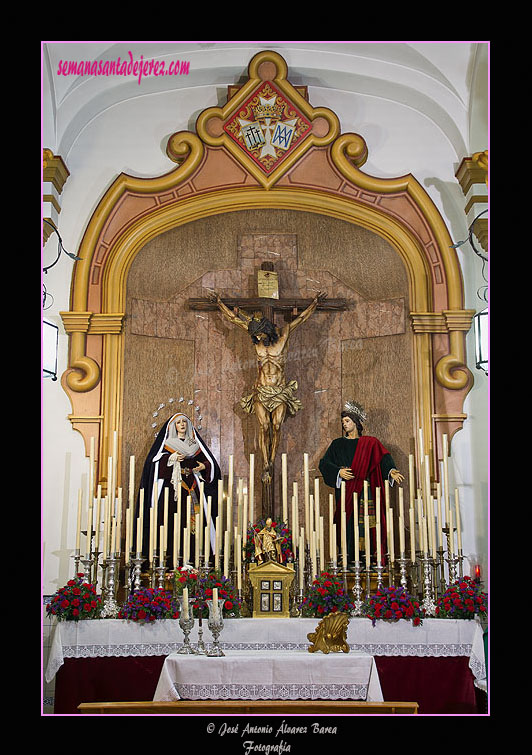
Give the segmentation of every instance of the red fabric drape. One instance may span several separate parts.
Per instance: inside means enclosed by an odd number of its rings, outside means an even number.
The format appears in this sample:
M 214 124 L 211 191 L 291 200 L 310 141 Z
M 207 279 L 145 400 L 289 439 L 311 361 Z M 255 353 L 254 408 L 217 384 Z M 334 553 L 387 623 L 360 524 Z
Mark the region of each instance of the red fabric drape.
M 473 678 L 468 657 L 406 657 L 380 656 L 375 658 L 384 701 L 418 702 L 420 714 L 472 714 L 479 713 Z M 153 699 L 165 656 L 151 657 L 113 657 L 66 659 L 56 675 L 54 713 L 59 714 L 78 714 L 77 706 L 82 702 L 145 701 Z

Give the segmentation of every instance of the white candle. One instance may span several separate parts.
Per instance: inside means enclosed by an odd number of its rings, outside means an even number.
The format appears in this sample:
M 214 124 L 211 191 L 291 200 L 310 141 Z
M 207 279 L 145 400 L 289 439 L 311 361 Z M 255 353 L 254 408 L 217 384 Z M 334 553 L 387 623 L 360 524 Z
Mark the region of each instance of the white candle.
M 242 543 L 241 534 L 237 534 L 235 543 L 237 555 L 237 589 L 240 591 L 242 588 L 242 575 L 241 570 L 242 558 L 242 554 L 241 549 Z
M 449 486 L 448 463 L 448 437 L 445 433 L 442 437 L 443 445 L 442 456 L 443 454 L 443 469 L 444 499 L 446 519 L 446 526 L 449 527 L 450 517 Z
M 173 566 L 174 570 L 178 568 L 178 534 L 179 532 L 178 517 L 177 513 L 174 513 L 173 518 L 173 525 L 174 523 L 173 532 Z
M 199 487 L 199 522 L 200 523 L 196 522 L 196 537 L 197 547 L 196 551 L 198 555 L 201 553 L 203 545 L 203 534 L 205 513 L 204 508 L 205 504 L 204 493 L 204 482 L 200 480 Z M 199 564 L 199 558 L 198 560 L 198 566 Z
M 165 548 L 164 544 L 165 536 L 165 529 L 164 525 L 160 525 L 159 530 L 159 565 L 161 568 L 164 564 L 164 560 Z
M 459 492 L 457 487 L 455 490 L 455 501 L 456 521 L 457 541 L 458 553 L 460 554 L 462 550 L 461 524 L 461 520 L 459 502 Z
M 242 530 L 243 538 L 247 532 L 248 528 L 248 498 L 247 494 L 244 494 L 243 499 L 243 509 Z
M 335 546 L 336 542 L 334 538 L 333 532 L 334 514 L 334 496 L 331 492 L 329 495 L 329 543 L 330 559 L 333 560 L 333 554 L 335 554 L 336 548 Z
M 312 530 L 310 538 L 311 557 L 312 571 L 312 577 L 313 579 L 317 576 L 317 569 L 316 546 L 316 532 Z
M 300 532 L 299 545 L 299 588 L 303 590 L 304 582 L 304 559 L 305 543 L 305 539 L 304 528 L 301 528 Z
M 212 600 L 213 606 L 213 616 L 216 622 L 218 620 L 219 616 L 218 593 L 218 588 L 214 587 L 213 590 Z
M 188 587 L 184 587 L 186 588 L 183 588 L 183 601 L 182 599 L 183 607 L 183 613 L 184 619 L 188 619 L 189 617 L 189 602 Z
M 389 538 L 390 542 L 389 547 L 390 560 L 393 562 L 395 560 L 394 545 L 394 536 L 393 515 L 393 511 L 390 507 L 388 510 L 388 524 Z
M 287 524 L 288 518 L 288 490 L 287 467 L 287 454 L 283 452 L 282 457 L 282 502 L 283 522 Z
M 255 476 L 254 461 L 254 454 L 250 454 L 250 467 L 249 490 L 249 510 L 250 520 L 253 521 L 254 515 L 254 481 Z M 246 526 L 247 529 L 247 523 Z
M 299 517 L 298 494 L 298 483 L 293 481 L 293 487 L 294 509 L 294 516 L 292 524 L 292 532 L 298 533 L 299 529 Z
M 135 456 L 131 454 L 130 458 L 129 473 L 129 485 L 128 489 L 129 497 L 128 495 L 130 506 L 133 506 L 134 499 L 135 477 Z
M 308 453 L 304 453 L 304 496 L 305 518 L 305 529 L 307 538 L 310 543 L 310 523 L 309 500 L 309 462 Z
M 183 544 L 184 556 L 183 565 L 188 564 L 190 557 L 190 539 L 191 517 L 191 497 L 187 496 L 185 519 L 185 526 L 183 534 Z M 186 552 L 186 559 L 185 556 L 185 550 Z
M 320 515 L 319 520 L 319 546 L 320 560 L 323 565 L 325 560 L 324 557 L 324 517 Z
M 224 534 L 224 575 L 227 579 L 229 576 L 229 552 L 230 548 L 229 541 L 229 532 L 227 529 Z
M 342 481 L 341 486 L 341 538 L 342 560 L 343 568 L 345 572 L 347 569 L 347 544 L 346 521 L 345 496 L 345 483 L 346 482 Z
M 320 493 L 319 478 L 316 477 L 314 480 L 314 497 L 315 515 L 317 521 L 320 516 Z
M 358 495 L 355 491 L 353 495 L 354 503 L 354 508 L 353 512 L 354 520 L 354 552 L 355 562 L 359 563 L 359 547 L 360 543 L 359 524 L 359 510 Z
M 413 454 L 409 454 L 409 495 L 410 507 L 413 507 L 414 503 L 415 480 L 414 463 L 414 458 Z
M 377 562 L 380 566 L 382 560 L 381 547 L 381 522 L 380 499 L 380 495 L 381 491 L 380 488 L 376 488 L 376 504 L 375 502 L 376 510 L 376 542 Z
M 78 504 L 77 515 L 76 530 L 75 549 L 79 554 L 80 548 L 81 524 L 82 497 L 82 491 L 78 489 Z
M 95 534 L 94 551 L 99 553 L 100 538 L 101 520 L 101 485 L 99 484 L 97 488 L 96 509 Z
M 136 551 L 137 557 L 140 557 L 142 552 L 142 536 L 141 521 L 140 517 L 137 517 L 137 528 L 136 547 Z
M 454 557 L 454 521 L 453 512 L 450 507 L 449 514 L 449 555 Z
M 90 439 L 89 461 L 88 478 L 87 495 L 88 501 L 93 501 L 94 497 L 94 488 L 95 466 L 95 439 L 92 435 Z
M 333 523 L 332 528 L 332 537 L 331 554 L 331 558 L 334 566 L 337 567 L 337 549 L 336 545 L 337 537 L 337 527 L 335 523 Z
M 405 553 L 405 543 L 404 520 L 404 510 L 403 489 L 399 487 L 399 528 L 400 550 L 400 557 L 404 559 Z
M 437 519 L 436 540 L 436 545 L 439 550 L 443 545 L 442 520 L 442 512 L 441 505 L 442 501 L 441 488 L 441 483 L 437 483 L 436 512 Z
M 364 484 L 364 528 L 365 538 L 365 556 L 366 568 L 369 569 L 370 567 L 370 549 L 370 535 L 369 518 L 368 495 L 368 483 L 365 479 Z
M 176 543 L 177 551 L 177 565 L 179 562 L 179 558 L 181 554 L 181 532 L 182 526 L 181 524 L 182 520 L 181 505 L 182 507 L 181 498 L 181 486 L 180 484 L 178 490 L 177 507 L 176 520 L 177 524 L 175 527 L 174 534 Z
M 215 555 L 214 553 L 215 570 L 218 571 L 219 569 L 220 547 L 221 523 L 221 516 L 220 514 L 216 517 L 215 532 Z
M 140 521 L 139 529 L 143 533 L 144 501 L 144 489 L 141 489 L 139 495 L 139 506 L 138 517 Z M 141 544 L 142 542 L 143 535 L 141 535 Z M 142 551 L 142 545 L 140 549 Z
M 111 547 L 111 557 L 115 559 L 117 552 L 117 522 L 116 517 L 113 517 L 112 524 Z
M 163 554 L 167 552 L 168 544 L 168 527 L 169 505 L 169 489 L 167 486 L 164 491 L 164 503 L 163 526 L 163 538 L 160 547 Z M 160 555 L 161 558 L 161 552 Z
M 315 521 L 314 500 L 313 495 L 309 493 L 309 526 L 311 529 L 311 531 L 315 531 L 316 527 Z
M 222 517 L 221 522 L 223 522 L 223 503 L 224 499 L 223 488 L 223 478 L 218 481 L 217 508 L 216 516 Z
M 125 564 L 129 566 L 130 556 L 130 550 L 131 528 L 131 510 L 129 506 L 126 510 L 125 527 L 126 525 L 125 540 Z
M 150 532 L 149 541 L 149 563 L 151 564 L 153 563 L 154 547 L 153 539 L 154 525 L 154 510 L 152 505 L 149 512 L 150 518 L 150 525 L 149 534 Z
M 411 563 L 415 563 L 416 558 L 415 555 L 415 511 L 412 505 L 409 509 L 410 536 Z
M 90 559 L 91 549 L 92 532 L 93 526 L 93 499 L 91 498 L 89 502 L 88 512 L 87 519 L 87 525 L 86 548 L 86 557 L 88 561 Z

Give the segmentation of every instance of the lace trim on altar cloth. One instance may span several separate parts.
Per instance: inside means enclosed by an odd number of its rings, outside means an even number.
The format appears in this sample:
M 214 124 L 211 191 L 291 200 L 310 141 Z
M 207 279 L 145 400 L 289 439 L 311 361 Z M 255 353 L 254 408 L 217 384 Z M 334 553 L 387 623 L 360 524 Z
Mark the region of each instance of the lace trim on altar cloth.
M 374 656 L 408 656 L 427 657 L 470 656 L 473 647 L 470 643 L 458 644 L 430 644 L 367 643 L 365 644 L 349 644 L 350 650 Z M 75 658 L 137 656 L 158 656 L 167 655 L 176 651 L 182 647 L 181 641 L 176 643 L 156 644 L 83 645 L 63 646 L 63 658 Z M 309 642 L 298 643 L 274 642 L 270 643 L 220 642 L 220 647 L 225 650 L 270 650 L 285 651 L 308 650 Z M 205 642 L 207 648 L 211 644 Z
M 183 699 L 192 700 L 296 700 L 304 699 L 315 700 L 366 700 L 367 696 L 368 686 L 363 684 L 224 684 L 213 683 L 205 684 L 190 684 L 174 683 L 173 691 L 167 693 L 162 699 L 168 701 Z
M 374 656 L 404 656 L 429 657 L 470 656 L 469 665 L 475 678 L 480 679 L 485 676 L 485 667 L 483 658 L 479 658 L 472 654 L 472 647 L 471 643 L 457 644 L 406 644 L 388 643 L 384 644 L 368 643 L 366 644 L 350 644 L 350 650 Z M 46 673 L 46 681 L 51 680 L 62 665 L 65 658 L 123 657 L 132 656 L 166 656 L 182 648 L 182 642 L 160 644 L 156 643 L 144 644 L 88 645 L 62 646 L 62 656 L 50 658 Z M 308 643 L 289 643 L 285 642 L 259 643 L 221 643 L 221 647 L 225 650 L 260 650 L 291 651 L 308 649 Z M 209 642 L 205 644 L 209 649 Z

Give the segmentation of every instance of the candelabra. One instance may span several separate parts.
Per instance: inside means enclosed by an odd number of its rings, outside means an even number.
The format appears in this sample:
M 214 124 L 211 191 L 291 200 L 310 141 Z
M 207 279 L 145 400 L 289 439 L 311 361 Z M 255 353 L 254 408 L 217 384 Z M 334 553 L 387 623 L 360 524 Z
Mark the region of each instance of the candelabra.
M 223 628 L 223 607 L 224 601 L 219 599 L 216 603 L 212 600 L 208 600 L 207 604 L 209 612 L 208 623 L 208 627 L 213 636 L 213 643 L 211 649 L 207 652 L 207 656 L 212 657 L 220 657 L 225 655 L 222 650 L 219 643 L 219 636 Z

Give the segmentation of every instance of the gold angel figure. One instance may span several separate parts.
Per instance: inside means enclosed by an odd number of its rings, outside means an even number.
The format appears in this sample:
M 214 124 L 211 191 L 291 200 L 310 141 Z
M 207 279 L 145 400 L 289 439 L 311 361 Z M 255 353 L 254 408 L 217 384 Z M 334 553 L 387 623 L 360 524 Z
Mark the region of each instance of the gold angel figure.
M 346 637 L 349 620 L 348 614 L 343 612 L 336 612 L 329 614 L 322 619 L 317 627 L 315 632 L 307 634 L 307 637 L 312 644 L 308 649 L 309 652 L 314 652 L 321 651 L 327 654 L 330 652 L 349 652 L 349 648 Z

